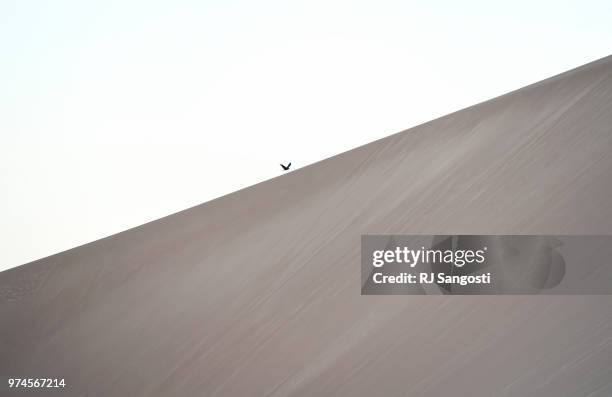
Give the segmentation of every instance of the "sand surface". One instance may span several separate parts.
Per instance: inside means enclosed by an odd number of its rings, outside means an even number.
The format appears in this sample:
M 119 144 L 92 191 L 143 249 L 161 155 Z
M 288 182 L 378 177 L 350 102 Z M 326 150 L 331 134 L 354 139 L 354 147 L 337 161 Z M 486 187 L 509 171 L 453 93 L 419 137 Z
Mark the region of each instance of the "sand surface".
M 493 396 L 608 397 L 612 395 L 612 296 L 360 296 L 360 234 L 612 234 L 612 56 L 552 78 L 176 214 L 102 240 L 0 273 L 0 375 L 65 378 L 69 389 L 57 395 L 100 396 Z

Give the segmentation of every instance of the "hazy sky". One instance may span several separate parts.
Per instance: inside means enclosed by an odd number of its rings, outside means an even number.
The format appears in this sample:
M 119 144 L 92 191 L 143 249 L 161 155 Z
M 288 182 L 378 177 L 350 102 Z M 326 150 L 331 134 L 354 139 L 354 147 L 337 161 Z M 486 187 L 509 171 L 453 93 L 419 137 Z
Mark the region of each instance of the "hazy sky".
M 612 45 L 612 1 L 513 1 L 501 6 L 489 1 L 256 1 L 46 1 L 0 0 L 0 271 L 127 229 L 281 174 L 279 162 L 291 162 L 297 168 L 610 54 Z

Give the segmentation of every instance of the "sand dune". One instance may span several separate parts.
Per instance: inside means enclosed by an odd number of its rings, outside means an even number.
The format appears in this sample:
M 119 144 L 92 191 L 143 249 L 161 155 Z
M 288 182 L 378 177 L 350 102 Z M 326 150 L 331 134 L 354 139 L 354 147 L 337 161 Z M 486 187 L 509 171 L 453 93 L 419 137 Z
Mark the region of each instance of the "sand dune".
M 412 234 L 612 234 L 612 56 L 179 213 L 105 239 L 0 273 L 0 375 L 64 377 L 69 388 L 59 395 L 108 396 L 552 396 L 612 396 L 612 296 L 360 296 L 360 234 Z

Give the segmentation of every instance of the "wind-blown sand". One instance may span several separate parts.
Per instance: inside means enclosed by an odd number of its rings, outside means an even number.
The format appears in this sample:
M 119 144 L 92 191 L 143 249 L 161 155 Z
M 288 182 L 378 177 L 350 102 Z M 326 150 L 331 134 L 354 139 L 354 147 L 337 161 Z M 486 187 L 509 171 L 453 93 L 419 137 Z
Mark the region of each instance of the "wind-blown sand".
M 204 204 L 105 239 L 0 273 L 0 375 L 65 378 L 69 389 L 59 395 L 110 396 L 534 396 L 612 396 L 612 296 L 360 296 L 360 234 L 417 234 L 612 234 L 612 56 L 574 70 Z

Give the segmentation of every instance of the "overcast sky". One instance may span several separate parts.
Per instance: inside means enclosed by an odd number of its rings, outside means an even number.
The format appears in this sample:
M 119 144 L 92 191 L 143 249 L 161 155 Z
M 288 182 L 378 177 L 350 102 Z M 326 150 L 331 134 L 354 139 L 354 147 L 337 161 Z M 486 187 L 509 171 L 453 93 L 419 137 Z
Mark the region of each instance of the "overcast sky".
M 130 228 L 281 174 L 279 162 L 292 162 L 295 169 L 612 53 L 612 1 L 513 1 L 501 6 L 489 1 L 267 1 L 60 1 L 1 0 L 0 13 L 0 271 Z

